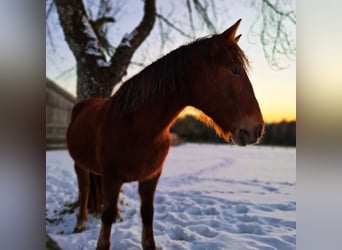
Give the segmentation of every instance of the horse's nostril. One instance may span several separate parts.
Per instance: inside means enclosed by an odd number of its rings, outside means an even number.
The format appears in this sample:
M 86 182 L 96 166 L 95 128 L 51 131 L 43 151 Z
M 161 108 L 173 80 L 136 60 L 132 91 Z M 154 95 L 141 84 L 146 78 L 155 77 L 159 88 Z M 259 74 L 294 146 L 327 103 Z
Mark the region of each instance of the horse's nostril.
M 245 146 L 248 142 L 249 135 L 247 130 L 241 129 L 240 131 L 239 129 L 240 142 L 241 140 L 241 145 Z

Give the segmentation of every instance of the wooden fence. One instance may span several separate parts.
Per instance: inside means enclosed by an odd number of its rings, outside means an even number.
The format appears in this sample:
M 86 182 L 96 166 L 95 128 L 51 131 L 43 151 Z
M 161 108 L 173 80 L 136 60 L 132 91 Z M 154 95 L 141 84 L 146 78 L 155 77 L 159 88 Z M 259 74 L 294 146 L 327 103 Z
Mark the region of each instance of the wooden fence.
M 46 78 L 46 149 L 66 148 L 65 136 L 68 125 L 70 120 L 71 112 L 73 107 L 76 102 L 76 98 L 56 84 L 50 80 Z

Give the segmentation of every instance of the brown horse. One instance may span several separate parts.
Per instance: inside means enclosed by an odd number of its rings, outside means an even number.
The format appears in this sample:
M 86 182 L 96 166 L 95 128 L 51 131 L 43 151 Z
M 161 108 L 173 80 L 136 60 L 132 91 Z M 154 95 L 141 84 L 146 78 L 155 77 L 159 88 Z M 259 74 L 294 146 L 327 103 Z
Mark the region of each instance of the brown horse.
M 72 120 L 67 133 L 67 140 L 69 152 L 74 160 L 78 179 L 80 196 L 80 209 L 75 230 L 79 231 L 85 229 L 87 214 L 87 199 L 89 191 L 88 171 L 101 176 L 103 183 L 102 192 L 103 198 L 102 223 L 97 245 L 97 249 L 110 249 L 111 226 L 118 213 L 117 202 L 120 189 L 124 182 L 139 181 L 139 193 L 141 198 L 142 236 L 142 249 L 156 249 L 153 232 L 153 202 L 155 190 L 162 170 L 163 163 L 170 147 L 170 139 L 169 130 L 177 116 L 186 106 L 193 106 L 205 113 L 202 120 L 215 128 L 218 134 L 227 140 L 231 140 L 238 145 L 244 146 L 248 144 L 257 143 L 263 132 L 264 126 L 262 115 L 251 84 L 246 72 L 248 63 L 244 53 L 237 44 L 240 36 L 235 36 L 240 20 L 222 33 L 197 40 L 190 44 L 182 46 L 148 66 L 138 74 L 127 81 L 111 98 L 105 99 L 96 98 L 80 102 L 73 109 Z

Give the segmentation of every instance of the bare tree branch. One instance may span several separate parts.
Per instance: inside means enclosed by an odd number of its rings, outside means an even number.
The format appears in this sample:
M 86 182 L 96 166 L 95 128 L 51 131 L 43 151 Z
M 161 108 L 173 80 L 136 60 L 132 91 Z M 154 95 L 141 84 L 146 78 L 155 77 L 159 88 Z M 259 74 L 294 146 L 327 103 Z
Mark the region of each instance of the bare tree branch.
M 192 35 L 193 39 L 195 36 L 195 29 L 193 19 L 192 13 L 192 9 L 190 0 L 186 0 L 186 4 L 188 12 L 190 27 L 191 27 Z
M 46 13 L 46 20 L 48 19 L 51 13 L 54 6 L 54 2 L 51 0 L 50 2 L 47 0 L 46 3 L 46 4 L 48 7 Z
M 167 38 L 167 34 L 164 29 L 163 23 L 159 18 L 158 21 L 159 32 L 160 38 L 160 51 L 162 51 L 165 45 Z
M 284 16 L 288 18 L 289 18 L 295 25 L 296 21 L 293 15 L 294 15 L 294 11 L 290 11 L 286 12 L 282 11 L 281 10 L 277 8 L 277 6 L 273 4 L 269 1 L 267 0 L 263 0 L 263 4 L 265 4 L 269 7 L 276 13 L 281 16 Z
M 76 65 L 75 65 L 70 68 L 64 71 L 55 77 L 55 81 L 57 81 L 61 79 L 66 78 L 72 73 L 76 71 Z
M 139 24 L 131 33 L 124 35 L 111 60 L 111 64 L 110 68 L 112 75 L 109 82 L 111 89 L 115 84 L 119 82 L 126 73 L 127 68 L 135 51 L 147 37 L 151 31 L 154 25 L 156 17 L 156 9 L 155 0 L 145 0 L 144 7 L 144 16 Z
M 109 57 L 111 57 L 115 50 L 115 49 L 111 44 L 108 39 L 107 31 L 109 30 L 104 27 L 107 24 L 114 23 L 115 19 L 112 17 L 106 16 L 102 16 L 95 20 L 89 20 L 90 23 L 98 39 L 99 44 L 100 48 L 103 52 L 105 54 Z
M 48 19 L 50 18 L 52 11 L 54 7 L 54 3 L 53 0 L 50 1 L 50 2 L 47 0 L 46 3 L 47 7 L 46 16 L 46 33 L 48 38 L 47 40 L 48 42 L 51 46 L 55 53 L 55 45 L 53 37 L 51 32 L 51 28 L 49 24 Z
M 50 26 L 47 23 L 46 28 L 46 33 L 48 38 L 47 40 L 50 44 L 52 49 L 53 49 L 54 52 L 56 52 L 56 48 L 53 37 L 52 35 Z
M 217 15 L 216 8 L 214 0 L 210 0 L 210 1 L 212 8 L 214 19 L 217 20 Z
M 291 34 L 286 25 L 290 23 L 294 25 L 296 24 L 295 11 L 290 9 L 291 10 L 286 10 L 285 6 L 280 6 L 281 2 L 277 1 L 273 3 L 268 0 L 262 0 L 261 7 L 261 11 L 259 16 L 252 26 L 251 30 L 254 30 L 259 20 L 261 20 L 261 27 L 259 32 L 255 32 L 258 36 L 263 48 L 264 55 L 270 66 L 276 69 L 282 69 L 286 67 L 280 64 L 280 57 L 285 57 L 291 60 L 295 55 L 296 51 L 295 40 L 291 40 Z
M 189 34 L 185 33 L 182 29 L 177 27 L 166 18 L 162 15 L 158 13 L 156 13 L 157 18 L 158 18 L 168 25 L 169 26 L 178 32 L 185 37 L 186 37 L 190 39 L 192 38 Z
M 116 17 L 121 10 L 125 2 L 124 0 L 112 1 L 114 0 L 99 0 L 101 1 L 88 0 L 86 5 L 86 9 L 88 13 L 89 17 L 90 24 L 92 25 L 93 29 L 97 36 L 100 48 L 105 55 L 107 59 L 111 58 L 115 51 L 115 47 L 110 42 L 108 33 L 110 25 L 114 24 L 116 20 Z
M 193 0 L 193 1 L 195 8 L 202 19 L 206 25 L 209 30 L 214 33 L 216 33 L 216 29 L 215 26 L 210 19 L 208 15 L 208 11 L 207 8 L 202 5 L 199 0 Z

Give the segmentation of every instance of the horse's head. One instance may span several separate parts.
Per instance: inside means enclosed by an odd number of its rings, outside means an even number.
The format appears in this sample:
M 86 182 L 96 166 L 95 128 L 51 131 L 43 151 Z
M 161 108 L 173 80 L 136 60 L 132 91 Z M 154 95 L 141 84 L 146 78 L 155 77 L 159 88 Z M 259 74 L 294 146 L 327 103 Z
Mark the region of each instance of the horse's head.
M 240 37 L 235 35 L 240 22 L 240 20 L 222 33 L 206 39 L 205 44 L 209 48 L 199 47 L 203 53 L 198 56 L 194 55 L 195 59 L 192 61 L 196 66 L 197 70 L 192 90 L 193 94 L 192 104 L 201 110 L 211 118 L 205 120 L 212 125 L 221 136 L 228 140 L 229 138 L 238 145 L 244 146 L 247 144 L 257 143 L 263 134 L 264 126 L 263 118 L 250 81 L 246 72 L 248 65 L 248 61 L 243 52 L 237 44 Z M 201 46 L 200 41 L 197 46 Z

